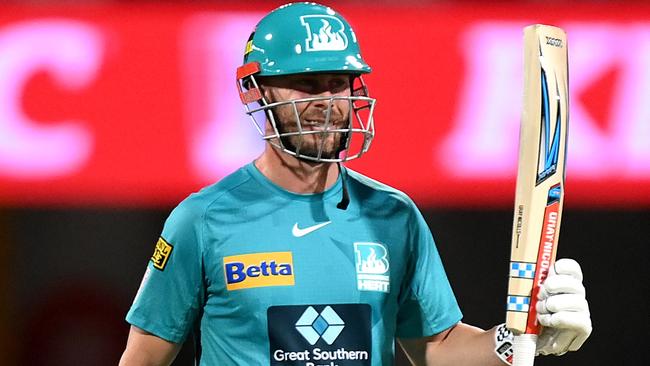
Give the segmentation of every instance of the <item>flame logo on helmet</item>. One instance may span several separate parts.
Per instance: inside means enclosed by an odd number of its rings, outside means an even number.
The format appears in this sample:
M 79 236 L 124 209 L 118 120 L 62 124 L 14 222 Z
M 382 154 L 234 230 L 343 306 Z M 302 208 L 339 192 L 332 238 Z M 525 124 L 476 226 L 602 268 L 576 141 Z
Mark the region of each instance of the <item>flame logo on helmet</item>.
M 341 20 L 333 16 L 321 15 L 306 15 L 300 17 L 302 25 L 306 28 L 307 36 L 305 43 L 307 52 L 316 51 L 341 51 L 347 49 L 348 43 L 348 38 L 344 32 L 345 26 Z

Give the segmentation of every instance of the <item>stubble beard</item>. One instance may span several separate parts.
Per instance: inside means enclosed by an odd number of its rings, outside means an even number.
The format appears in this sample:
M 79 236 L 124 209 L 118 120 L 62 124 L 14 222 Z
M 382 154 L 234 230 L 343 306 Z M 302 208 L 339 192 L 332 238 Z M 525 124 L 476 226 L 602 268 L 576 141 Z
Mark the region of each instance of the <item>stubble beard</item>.
M 316 158 L 320 155 L 320 159 L 338 159 L 340 153 L 345 147 L 347 140 L 348 133 L 342 132 L 335 132 L 313 133 L 298 135 L 282 136 L 282 134 L 294 132 L 298 132 L 298 127 L 295 121 L 288 120 L 275 113 L 276 126 L 280 135 L 281 144 L 288 150 L 297 153 L 301 156 L 306 156 Z M 346 120 L 344 123 L 334 123 L 334 120 L 330 124 L 330 128 L 334 129 L 347 128 L 348 124 Z M 304 131 L 309 131 L 309 126 L 302 126 Z

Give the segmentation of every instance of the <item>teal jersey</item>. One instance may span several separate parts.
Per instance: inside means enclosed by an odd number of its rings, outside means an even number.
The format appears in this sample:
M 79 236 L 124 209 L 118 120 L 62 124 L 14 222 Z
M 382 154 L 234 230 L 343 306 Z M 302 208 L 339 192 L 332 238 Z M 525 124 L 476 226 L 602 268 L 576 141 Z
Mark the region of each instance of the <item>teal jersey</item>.
M 272 183 L 251 163 L 211 186 L 191 195 L 173 210 L 165 225 L 127 319 L 129 323 L 168 341 L 180 343 L 193 331 L 200 335 L 200 365 L 339 365 L 393 365 L 395 337 L 412 338 L 437 334 L 460 321 L 461 315 L 427 224 L 414 204 L 405 194 L 344 167 L 335 185 L 321 194 L 292 194 Z M 343 188 L 342 175 L 351 201 L 346 209 L 337 208 Z

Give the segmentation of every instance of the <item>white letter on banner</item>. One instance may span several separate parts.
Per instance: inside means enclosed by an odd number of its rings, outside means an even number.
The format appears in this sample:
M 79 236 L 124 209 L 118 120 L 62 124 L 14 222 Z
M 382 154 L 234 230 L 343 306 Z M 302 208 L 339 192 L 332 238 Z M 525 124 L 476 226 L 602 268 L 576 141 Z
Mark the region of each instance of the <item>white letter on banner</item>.
M 89 159 L 93 143 L 91 132 L 83 126 L 81 121 L 65 120 L 55 124 L 39 125 L 27 117 L 21 109 L 21 100 L 24 86 L 33 74 L 40 71 L 46 71 L 61 87 L 73 90 L 82 88 L 95 78 L 102 58 L 102 46 L 99 32 L 92 27 L 78 21 L 64 20 L 41 20 L 10 24 L 0 28 L 0 99 L 0 175 L 21 179 L 43 179 L 69 174 L 81 168 Z
M 225 176 L 256 157 L 263 150 L 264 142 L 244 111 L 236 86 L 236 68 L 242 64 L 245 46 L 251 32 L 262 14 L 236 13 L 198 14 L 189 18 L 183 32 L 183 62 L 182 69 L 185 86 L 184 90 L 185 114 L 193 173 L 201 179 L 209 182 Z
M 567 168 L 572 177 L 601 179 L 607 176 L 621 178 L 650 178 L 650 80 L 650 25 L 622 25 L 614 23 L 570 23 L 559 25 L 567 31 L 569 47 L 570 125 Z M 515 176 L 519 125 L 523 86 L 522 23 L 491 22 L 473 25 L 463 36 L 461 42 L 467 67 L 453 128 L 441 146 L 437 147 L 434 153 L 447 171 L 456 177 L 501 179 Z M 608 100 L 610 120 L 597 122 L 581 101 L 582 94 L 591 87 L 606 73 L 613 69 L 620 70 L 619 77 L 613 84 L 612 100 Z

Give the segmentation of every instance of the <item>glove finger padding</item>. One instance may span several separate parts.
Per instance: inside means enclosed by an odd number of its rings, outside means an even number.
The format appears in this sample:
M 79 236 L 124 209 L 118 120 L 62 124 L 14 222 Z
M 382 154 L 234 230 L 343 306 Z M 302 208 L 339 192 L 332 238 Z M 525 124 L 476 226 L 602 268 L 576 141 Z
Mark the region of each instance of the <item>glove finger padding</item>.
M 568 275 L 577 279 L 582 283 L 583 277 L 581 268 L 579 264 L 575 260 L 568 258 L 564 258 L 556 261 L 552 267 L 551 266 L 550 272 L 554 274 L 564 275 Z M 551 275 L 549 272 L 549 278 Z
M 590 334 L 592 329 L 590 317 L 588 312 L 559 312 L 561 313 L 543 314 L 538 314 L 538 322 L 545 327 L 556 329 L 560 332 L 564 330 L 574 330 L 583 333 Z
M 536 305 L 536 311 L 540 314 L 545 314 L 565 312 L 577 312 L 589 314 L 588 304 L 583 294 L 558 294 L 550 296 L 546 299 L 540 299 Z
M 538 294 L 538 299 L 541 300 L 548 298 L 552 294 L 578 294 L 584 297 L 585 293 L 585 289 L 581 281 L 574 277 L 566 275 L 552 274 L 554 275 L 549 274 L 549 276 L 540 287 L 540 290 Z

